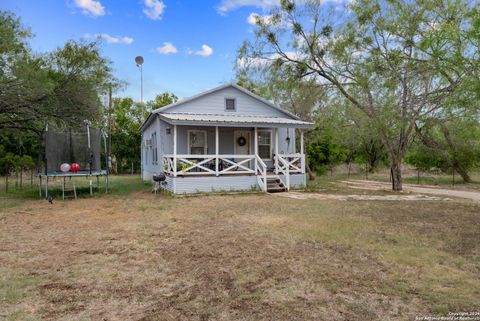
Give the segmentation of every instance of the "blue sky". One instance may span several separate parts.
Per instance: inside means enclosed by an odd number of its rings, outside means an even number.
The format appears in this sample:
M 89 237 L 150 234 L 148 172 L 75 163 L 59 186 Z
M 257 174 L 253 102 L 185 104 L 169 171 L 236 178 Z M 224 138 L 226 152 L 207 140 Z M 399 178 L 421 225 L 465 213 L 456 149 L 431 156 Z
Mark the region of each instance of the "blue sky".
M 92 38 L 100 35 L 104 40 L 102 46 L 103 53 L 112 60 L 116 76 L 129 84 L 118 96 L 130 96 L 139 101 L 140 97 L 139 72 L 134 62 L 135 55 L 144 55 L 144 99 L 151 99 L 158 93 L 169 91 L 180 97 L 187 97 L 220 84 L 234 80 L 234 70 L 236 51 L 245 39 L 253 37 L 252 13 L 264 15 L 277 0 L 91 0 L 1 0 L 0 5 L 1 10 L 9 10 L 21 17 L 23 23 L 31 28 L 35 35 L 31 42 L 32 49 L 37 52 L 50 51 L 62 45 L 69 39 Z

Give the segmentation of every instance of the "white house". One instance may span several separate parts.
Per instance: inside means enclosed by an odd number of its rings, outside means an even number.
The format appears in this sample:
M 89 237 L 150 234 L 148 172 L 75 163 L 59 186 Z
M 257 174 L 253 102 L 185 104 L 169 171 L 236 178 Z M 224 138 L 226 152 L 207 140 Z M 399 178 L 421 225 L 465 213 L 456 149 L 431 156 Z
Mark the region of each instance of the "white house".
M 235 84 L 227 84 L 153 111 L 142 126 L 142 180 L 150 180 L 154 174 L 164 172 L 166 176 L 165 188 L 177 194 L 201 192 L 258 189 L 266 192 L 281 191 L 306 185 L 303 129 L 310 128 L 313 124 L 301 120 L 296 116 L 262 98 Z M 300 135 L 300 149 L 296 151 L 295 136 L 297 131 Z

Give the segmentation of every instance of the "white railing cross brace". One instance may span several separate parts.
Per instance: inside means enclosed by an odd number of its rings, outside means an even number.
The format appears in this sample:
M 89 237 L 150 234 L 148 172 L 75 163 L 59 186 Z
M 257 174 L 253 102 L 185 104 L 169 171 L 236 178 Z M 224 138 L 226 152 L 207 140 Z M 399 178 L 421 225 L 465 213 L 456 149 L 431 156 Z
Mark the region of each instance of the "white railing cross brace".
M 224 173 L 228 172 L 232 169 L 235 168 L 244 169 L 245 171 L 252 172 L 253 174 L 254 170 L 249 168 L 245 166 L 242 165 L 252 160 L 254 158 L 250 157 L 248 158 L 246 158 L 246 159 L 236 163 L 236 162 L 231 161 L 230 159 L 222 158 L 220 159 L 228 163 L 232 164 L 231 166 L 219 172 Z
M 214 173 L 216 172 L 212 170 L 203 166 L 200 166 L 208 162 L 213 160 L 213 158 L 208 158 L 198 163 L 193 162 L 188 160 L 188 159 L 183 158 L 179 158 L 178 160 L 186 164 L 192 165 L 192 166 L 185 169 L 182 169 L 181 171 L 186 173 L 195 168 L 199 168 L 204 170 L 208 172 Z

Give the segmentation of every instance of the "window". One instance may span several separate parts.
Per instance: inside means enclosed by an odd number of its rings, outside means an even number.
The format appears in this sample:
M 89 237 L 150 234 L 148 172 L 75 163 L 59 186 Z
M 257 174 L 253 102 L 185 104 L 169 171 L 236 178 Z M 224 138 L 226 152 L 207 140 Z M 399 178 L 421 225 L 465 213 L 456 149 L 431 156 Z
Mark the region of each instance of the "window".
M 145 143 L 144 150 L 144 164 L 148 164 L 148 148 Z
M 235 111 L 236 109 L 236 102 L 234 98 L 226 98 L 225 101 L 225 110 L 230 111 Z
M 193 155 L 206 154 L 207 154 L 207 132 L 204 130 L 189 130 L 188 133 L 188 139 L 189 153 Z
M 151 145 L 152 155 L 152 164 L 156 165 L 158 162 L 158 154 L 157 137 L 156 133 L 155 131 L 152 135 L 151 141 L 152 141 Z
M 171 134 L 171 128 L 166 128 L 166 134 L 169 134 L 167 135 Z
M 269 130 L 259 130 L 258 133 L 258 151 L 260 158 L 265 159 L 270 159 L 272 158 L 271 147 L 271 138 L 272 132 Z

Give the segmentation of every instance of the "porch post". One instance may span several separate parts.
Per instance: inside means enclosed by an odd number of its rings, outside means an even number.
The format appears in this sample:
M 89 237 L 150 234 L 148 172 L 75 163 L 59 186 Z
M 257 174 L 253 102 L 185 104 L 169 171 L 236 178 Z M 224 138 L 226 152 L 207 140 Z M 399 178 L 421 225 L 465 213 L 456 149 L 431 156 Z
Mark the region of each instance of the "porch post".
M 305 172 L 305 163 L 304 146 L 304 131 L 300 129 L 300 153 L 302 158 L 301 159 L 301 173 L 304 174 Z
M 275 174 L 278 174 L 278 140 L 279 142 L 278 128 L 275 128 L 275 160 Z
M 219 130 L 217 125 L 215 128 L 215 170 L 216 176 L 219 176 Z
M 304 134 L 303 130 L 300 129 L 300 153 L 303 154 L 304 154 Z
M 258 131 L 257 127 L 254 127 L 254 149 L 255 159 L 254 164 L 255 162 L 255 174 L 257 174 L 258 168 L 257 160 L 258 152 Z
M 174 156 L 173 159 L 173 163 L 174 177 L 178 176 L 177 175 L 177 125 L 174 125 L 173 142 L 173 152 Z

